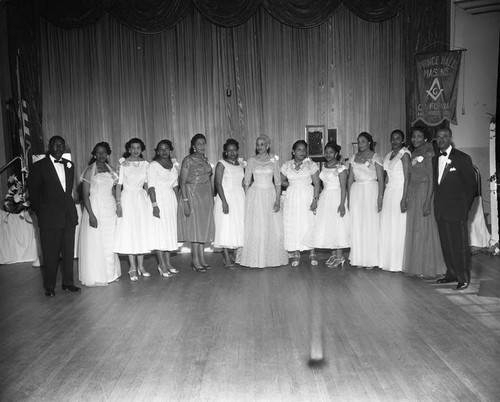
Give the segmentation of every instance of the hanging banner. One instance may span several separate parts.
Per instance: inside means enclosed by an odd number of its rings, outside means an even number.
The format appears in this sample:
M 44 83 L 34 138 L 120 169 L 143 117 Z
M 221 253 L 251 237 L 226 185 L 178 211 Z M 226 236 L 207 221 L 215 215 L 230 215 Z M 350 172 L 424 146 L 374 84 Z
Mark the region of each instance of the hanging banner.
M 429 126 L 436 126 L 447 120 L 451 123 L 456 124 L 456 107 L 457 103 L 459 71 L 461 59 L 462 50 L 435 53 L 419 54 L 415 56 L 417 76 L 414 93 L 414 118 L 412 126 L 420 120 Z

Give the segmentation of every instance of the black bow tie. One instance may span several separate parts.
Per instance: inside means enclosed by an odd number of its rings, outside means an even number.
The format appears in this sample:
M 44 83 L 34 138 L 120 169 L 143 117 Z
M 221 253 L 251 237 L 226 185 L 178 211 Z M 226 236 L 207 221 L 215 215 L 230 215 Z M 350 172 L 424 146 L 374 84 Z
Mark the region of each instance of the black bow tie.
M 439 154 L 441 156 L 447 156 L 447 152 L 445 151 L 440 151 Z
M 62 164 L 66 163 L 62 160 L 54 160 L 54 163 L 58 163 Z

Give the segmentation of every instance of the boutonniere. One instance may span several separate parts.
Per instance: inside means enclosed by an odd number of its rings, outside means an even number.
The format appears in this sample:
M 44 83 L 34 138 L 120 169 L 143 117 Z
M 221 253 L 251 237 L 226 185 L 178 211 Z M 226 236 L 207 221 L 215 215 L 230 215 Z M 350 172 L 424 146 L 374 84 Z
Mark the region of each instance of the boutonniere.
M 414 166 L 418 163 L 421 163 L 424 159 L 424 157 L 422 156 L 418 156 L 414 158 L 413 158 L 411 162 L 412 164 L 412 166 Z
M 373 166 L 374 168 L 374 163 L 373 159 L 370 159 L 366 161 L 365 164 L 370 170 Z
M 247 163 L 243 158 L 238 158 L 238 163 L 244 168 L 246 167 Z
M 452 163 L 453 162 L 449 159 L 446 160 L 446 165 L 448 165 Z
M 270 161 L 274 162 L 278 162 L 279 158 L 279 156 L 275 155 L 273 155 L 270 159 Z
M 66 165 L 66 166 L 69 170 L 72 166 L 71 162 L 67 162 Z

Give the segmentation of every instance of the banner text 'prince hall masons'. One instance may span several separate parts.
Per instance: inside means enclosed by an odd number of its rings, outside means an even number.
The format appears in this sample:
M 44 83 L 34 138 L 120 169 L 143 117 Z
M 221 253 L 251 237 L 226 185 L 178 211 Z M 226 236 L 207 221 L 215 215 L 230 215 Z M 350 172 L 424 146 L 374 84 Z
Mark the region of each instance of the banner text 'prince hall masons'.
M 446 120 L 452 123 L 456 124 L 456 106 L 457 102 L 459 70 L 461 58 L 461 51 L 449 51 L 429 54 L 421 54 L 416 56 L 417 70 L 417 78 L 415 92 L 415 106 L 413 124 L 420 120 L 430 126 L 436 126 Z

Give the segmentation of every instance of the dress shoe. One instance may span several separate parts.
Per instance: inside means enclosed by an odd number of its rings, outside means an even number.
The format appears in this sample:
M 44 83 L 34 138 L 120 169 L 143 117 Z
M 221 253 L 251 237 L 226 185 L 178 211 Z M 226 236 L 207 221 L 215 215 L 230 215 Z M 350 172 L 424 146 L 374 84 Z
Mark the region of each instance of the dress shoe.
M 55 296 L 55 290 L 53 289 L 46 289 L 45 294 L 48 297 Z
M 76 292 L 80 291 L 80 288 L 76 286 L 72 285 L 68 286 L 64 286 L 63 284 L 62 289 L 65 291 Z
M 463 290 L 468 288 L 469 284 L 470 283 L 464 282 L 459 282 L 457 285 L 456 290 Z
M 439 284 L 449 283 L 453 282 L 457 282 L 457 280 L 449 279 L 445 277 L 445 278 L 438 279 L 437 282 Z

